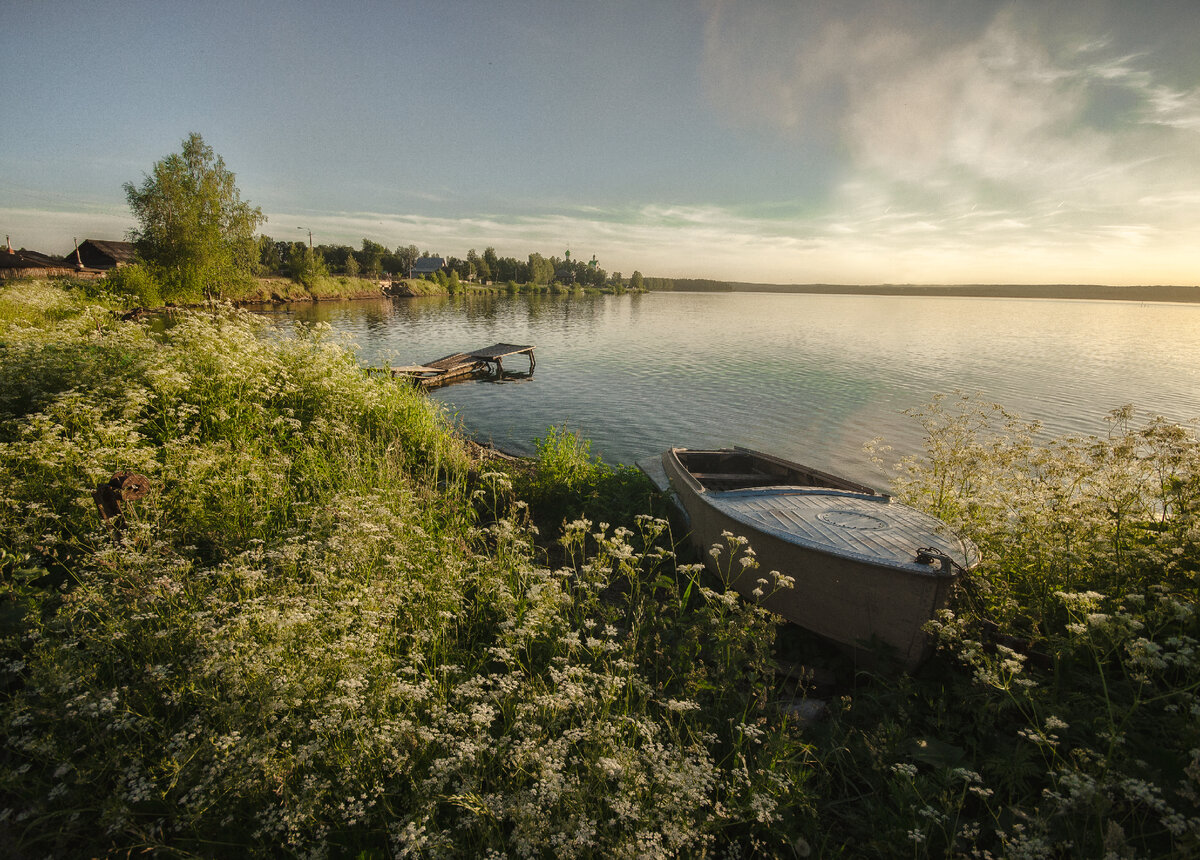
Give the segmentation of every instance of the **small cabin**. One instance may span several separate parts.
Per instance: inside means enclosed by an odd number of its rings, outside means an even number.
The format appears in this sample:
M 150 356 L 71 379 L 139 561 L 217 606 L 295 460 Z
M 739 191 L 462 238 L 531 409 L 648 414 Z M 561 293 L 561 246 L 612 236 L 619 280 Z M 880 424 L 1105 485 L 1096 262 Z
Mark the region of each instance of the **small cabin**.
M 75 274 L 75 269 L 67 265 L 60 259 L 36 252 L 23 249 L 14 250 L 9 243 L 5 248 L 0 249 L 0 279 L 10 279 L 69 276 Z
M 73 251 L 63 258 L 64 262 L 79 268 L 103 270 L 105 271 L 135 263 L 135 245 L 129 242 L 88 239 L 78 245 L 77 252 Z
M 441 257 L 425 257 L 415 260 L 410 268 L 408 277 L 413 278 L 418 278 L 433 274 L 444 269 L 446 264 L 445 258 Z

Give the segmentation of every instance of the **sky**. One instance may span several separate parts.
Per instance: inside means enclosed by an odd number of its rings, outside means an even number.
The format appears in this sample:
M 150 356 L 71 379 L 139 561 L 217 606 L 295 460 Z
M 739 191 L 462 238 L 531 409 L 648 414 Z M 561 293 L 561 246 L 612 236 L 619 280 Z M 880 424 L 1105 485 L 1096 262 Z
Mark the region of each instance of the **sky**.
M 1116 0 L 1001 2 L 982 0 L 427 0 L 404 2 L 73 2 L 0 0 L 0 74 L 6 107 L 0 129 L 0 227 L 15 247 L 64 254 L 76 238 L 123 239 L 134 223 L 123 191 L 197 131 L 235 174 L 242 196 L 269 217 L 261 232 L 282 239 L 360 246 L 363 239 L 459 257 L 492 246 L 502 256 L 595 256 L 608 272 L 775 283 L 1001 283 L 1200 284 L 1200 1 Z

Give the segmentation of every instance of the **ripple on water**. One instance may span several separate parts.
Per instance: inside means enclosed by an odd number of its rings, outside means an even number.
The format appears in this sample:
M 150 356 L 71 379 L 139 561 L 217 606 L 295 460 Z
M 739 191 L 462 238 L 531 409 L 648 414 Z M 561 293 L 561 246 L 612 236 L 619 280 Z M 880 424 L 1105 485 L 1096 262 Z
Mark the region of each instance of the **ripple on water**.
M 527 385 L 465 383 L 435 392 L 477 434 L 528 454 L 549 426 L 565 424 L 584 433 L 607 461 L 628 463 L 669 446 L 743 444 L 835 469 L 861 481 L 880 483 L 862 451 L 863 443 L 881 436 L 901 454 L 920 449 L 920 427 L 903 413 L 940 393 L 975 392 L 1027 417 L 1041 420 L 1050 432 L 1104 433 L 1107 412 L 1127 404 L 1180 421 L 1200 415 L 1200 306 L 1101 302 L 929 297 L 789 295 L 740 293 L 654 293 L 637 296 L 439 297 L 295 306 L 288 311 L 294 319 L 324 320 L 358 344 L 363 363 L 415 363 L 503 340 L 537 345 L 537 373 Z

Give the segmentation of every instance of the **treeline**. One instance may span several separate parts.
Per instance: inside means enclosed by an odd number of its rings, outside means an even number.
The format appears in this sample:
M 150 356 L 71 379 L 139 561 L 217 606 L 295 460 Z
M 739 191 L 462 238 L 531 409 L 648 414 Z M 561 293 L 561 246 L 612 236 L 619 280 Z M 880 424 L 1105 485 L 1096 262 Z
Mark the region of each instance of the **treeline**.
M 645 277 L 644 282 L 645 289 L 653 291 L 674 291 L 729 292 L 735 290 L 734 285 L 728 282 L 706 279 L 669 278 Z
M 406 276 L 416 261 L 421 258 L 435 256 L 426 251 L 421 253 L 415 245 L 399 246 L 393 251 L 381 244 L 364 238 L 360 250 L 349 246 L 325 244 L 313 246 L 303 241 L 284 241 L 264 235 L 258 237 L 257 275 L 277 274 L 303 280 L 314 275 L 341 274 L 353 277 L 382 277 L 386 275 Z
M 359 249 L 346 245 L 323 244 L 312 246 L 303 241 L 282 241 L 263 234 L 258 240 L 258 275 L 280 274 L 303 282 L 315 276 L 334 275 L 374 278 L 407 278 L 418 260 L 443 258 L 445 274 L 460 281 L 476 283 L 516 283 L 541 285 L 555 283 L 603 288 L 644 288 L 642 274 L 636 271 L 628 280 L 619 272 L 609 273 L 599 266 L 595 258 L 587 262 L 570 258 L 569 253 L 561 257 L 531 253 L 525 260 L 499 256 L 493 247 L 488 247 L 480 254 L 474 248 L 468 251 L 465 258 L 446 256 L 420 249 L 416 245 L 398 246 L 392 251 L 386 245 L 364 238 Z
M 125 183 L 123 188 L 138 226 L 129 232 L 136 251 L 136 263 L 112 270 L 104 279 L 103 290 L 145 308 L 170 303 L 193 303 L 208 299 L 257 300 L 290 300 L 296 298 L 345 298 L 371 292 L 375 286 L 361 284 L 356 278 L 413 280 L 415 265 L 424 258 L 435 261 L 416 269 L 440 288 L 455 292 L 461 283 L 502 284 L 512 294 L 524 289 L 634 291 L 645 289 L 640 271 L 626 280 L 620 272 L 607 273 L 594 257 L 586 262 L 571 258 L 569 250 L 561 257 L 530 253 L 525 260 L 499 256 L 491 246 L 481 254 L 472 248 L 464 258 L 439 256 L 410 244 L 392 248 L 363 237 L 360 249 L 345 245 L 314 245 L 310 230 L 305 241 L 283 240 L 256 233 L 266 219 L 260 208 L 242 199 L 232 172 L 197 132 L 184 139 L 181 150 L 158 161 L 140 184 Z M 406 295 L 425 292 L 423 285 L 408 283 Z M 285 276 L 297 286 L 281 285 L 269 276 Z

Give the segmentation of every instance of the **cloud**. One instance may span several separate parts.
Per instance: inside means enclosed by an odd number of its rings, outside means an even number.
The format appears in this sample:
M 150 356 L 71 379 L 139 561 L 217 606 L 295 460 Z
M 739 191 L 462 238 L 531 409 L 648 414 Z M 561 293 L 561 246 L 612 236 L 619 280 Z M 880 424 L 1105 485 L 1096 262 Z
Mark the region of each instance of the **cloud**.
M 699 67 L 712 114 L 745 145 L 744 165 L 755 170 L 755 159 L 821 177 L 819 182 L 780 182 L 809 197 L 738 201 L 737 205 L 681 205 L 667 197 L 633 199 L 623 208 L 549 206 L 538 214 L 500 215 L 470 210 L 463 196 L 449 192 L 401 197 L 403 189 L 378 197 L 417 207 L 417 214 L 350 212 L 323 214 L 275 202 L 265 231 L 278 238 L 297 238 L 297 227 L 312 228 L 316 242 L 406 244 L 457 256 L 491 246 L 503 255 L 595 253 L 608 271 L 785 283 L 972 282 L 1198 283 L 1200 276 L 1193 239 L 1200 202 L 1200 94 L 1191 60 L 1172 66 L 1149 45 L 1132 43 L 1113 4 L 1103 15 L 1077 12 L 1068 20 L 1063 4 L 941 1 L 710 2 Z M 45 221 L 67 237 L 86 230 L 60 212 Z M 393 204 L 362 202 L 364 208 Z
M 1030 265 L 1021 281 L 1049 280 L 1049 273 L 1032 265 L 1096 274 L 1096 260 L 1156 250 L 1142 265 L 1179 260 L 1195 220 L 1194 190 L 1200 179 L 1200 88 L 1167 84 L 1168 74 L 1154 64 L 1165 58 L 1122 48 L 1110 33 L 1080 29 L 1080 18 L 1058 20 L 1044 5 L 889 3 L 870 8 L 851 2 L 844 4 L 713 3 L 710 9 L 704 64 L 710 100 L 726 120 L 794 145 L 799 159 L 812 158 L 812 139 L 823 135 L 839 157 L 818 165 L 838 178 L 816 209 L 824 214 L 826 236 L 872 238 L 876 253 L 904 251 L 905 259 L 925 260 L 934 270 L 959 270 L 949 262 L 975 253 L 979 262 L 1004 260 L 1004 272 L 1024 253 Z
M 72 237 L 82 241 L 86 238 L 124 240 L 135 221 L 128 215 L 119 215 L 107 212 L 50 210 L 34 208 L 0 207 L 0 223 L 4 224 L 4 232 L 10 236 L 14 248 L 22 247 L 44 253 L 61 255 L 70 250 Z

